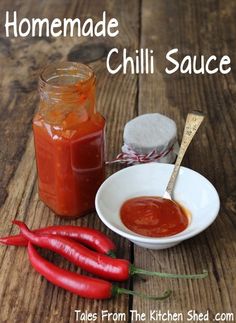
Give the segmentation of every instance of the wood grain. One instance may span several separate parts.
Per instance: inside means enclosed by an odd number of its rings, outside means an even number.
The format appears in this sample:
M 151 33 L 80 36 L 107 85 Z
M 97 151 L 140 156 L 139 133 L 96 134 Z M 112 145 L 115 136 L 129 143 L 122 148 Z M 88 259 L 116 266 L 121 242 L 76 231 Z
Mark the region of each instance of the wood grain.
M 236 14 L 236 6 L 230 1 L 162 1 L 148 0 L 143 2 L 142 8 L 141 37 L 141 47 L 147 47 L 154 50 L 156 58 L 156 70 L 154 75 L 143 75 L 139 77 L 139 113 L 160 112 L 175 119 L 177 122 L 180 139 L 182 134 L 185 120 L 187 113 L 194 109 L 202 110 L 206 113 L 207 119 L 188 150 L 184 163 L 188 167 L 195 169 L 212 181 L 220 193 L 222 205 L 220 215 L 214 224 L 202 234 L 168 250 L 158 251 L 144 250 L 138 247 L 134 247 L 135 265 L 139 267 L 146 267 L 152 270 L 182 273 L 200 272 L 205 268 L 209 270 L 209 278 L 203 281 L 160 280 L 149 278 L 146 283 L 140 282 L 134 283 L 134 288 L 148 294 L 163 290 L 168 287 L 175 291 L 174 296 L 169 301 L 158 304 L 158 310 L 185 313 L 189 310 L 194 309 L 199 312 L 209 311 L 211 315 L 221 312 L 234 312 L 236 302 L 236 284 L 234 274 L 236 267 L 236 258 L 235 193 L 236 171 L 233 159 L 235 152 L 235 129 L 233 125 L 236 121 L 235 98 L 235 70 L 226 76 L 218 74 L 214 75 L 185 75 L 175 74 L 168 76 L 165 72 L 165 67 L 168 66 L 165 56 L 168 51 L 173 48 L 179 48 L 179 61 L 184 55 L 203 54 L 207 57 L 213 54 L 221 56 L 228 53 L 233 61 L 234 57 L 234 45 L 226 30 L 230 30 L 235 36 L 235 30 L 232 30 L 232 22 Z M 133 302 L 133 308 L 137 308 L 142 312 L 147 313 L 157 305 L 153 303 L 135 298 Z
M 134 116 L 137 91 L 137 77 L 120 75 L 112 77 L 107 73 L 105 58 L 107 51 L 110 47 L 126 48 L 130 51 L 138 46 L 138 25 L 139 13 L 134 1 L 124 2 L 99 1 L 99 7 L 92 1 L 44 1 L 33 1 L 18 1 L 16 6 L 12 0 L 12 7 L 18 10 L 18 17 L 46 17 L 50 18 L 79 17 L 83 18 L 91 16 L 96 21 L 102 17 L 102 11 L 106 8 L 108 17 L 116 17 L 119 21 L 120 36 L 112 39 L 59 38 L 55 39 L 6 39 L 2 38 L 0 57 L 2 64 L 1 78 L 0 141 L 0 173 L 1 181 L 0 192 L 1 236 L 17 232 L 16 228 L 12 226 L 11 221 L 15 218 L 24 220 L 32 228 L 55 224 L 62 224 L 66 221 L 57 217 L 38 199 L 33 141 L 31 130 L 31 121 L 34 112 L 37 108 L 38 96 L 36 91 L 38 75 L 42 67 L 51 62 L 69 59 L 73 56 L 73 60 L 79 60 L 90 64 L 95 71 L 97 78 L 97 108 L 107 118 L 108 158 L 112 159 L 119 152 L 122 140 L 122 130 L 126 121 Z M 30 266 L 25 248 L 1 247 L 0 252 L 1 269 L 0 282 L 0 322 L 75 322 L 74 310 L 79 309 L 94 313 L 107 309 L 112 312 L 128 312 L 128 296 L 121 296 L 108 301 L 90 301 L 80 298 L 54 286 L 38 275 Z M 114 235 L 99 221 L 94 213 L 81 219 L 68 221 L 72 224 L 94 227 L 104 231 L 114 238 L 119 246 L 120 255 L 129 258 L 130 243 Z M 52 253 L 43 252 L 45 256 L 64 268 L 77 269 L 73 266 L 69 266 L 67 262 Z M 1 6 L 1 13 L 12 8 L 9 1 L 2 1 Z M 108 174 L 116 170 L 116 165 L 108 169 Z M 122 286 L 129 287 L 129 281 Z
M 119 255 L 134 260 L 136 266 L 153 270 L 182 273 L 201 272 L 205 267 L 210 273 L 209 278 L 203 281 L 163 280 L 155 278 L 133 279 L 123 285 L 148 294 L 157 294 L 170 287 L 175 291 L 171 299 L 159 303 L 121 296 L 108 301 L 87 301 L 54 286 L 38 275 L 29 264 L 25 248 L 0 247 L 0 322 L 33 323 L 75 322 L 75 309 L 97 313 L 106 308 L 111 312 L 125 312 L 129 318 L 126 322 L 132 322 L 128 311 L 132 309 L 148 314 L 150 310 L 156 310 L 185 313 L 193 308 L 200 312 L 209 310 L 211 314 L 234 311 L 236 302 L 236 283 L 235 279 L 236 263 L 236 187 L 235 144 L 236 102 L 235 64 L 236 60 L 235 35 L 236 3 L 232 0 L 175 0 L 112 1 L 100 0 L 96 3 L 91 0 L 48 0 L 37 1 L 24 0 L 1 0 L 0 14 L 3 18 L 6 10 L 17 10 L 19 18 L 26 17 L 71 18 L 80 17 L 84 19 L 90 16 L 98 20 L 105 8 L 109 17 L 116 17 L 119 22 L 119 37 L 95 39 L 89 38 L 50 38 L 36 39 L 4 38 L 3 23 L 0 27 L 0 53 L 1 67 L 0 90 L 1 97 L 0 108 L 0 236 L 14 233 L 18 230 L 10 223 L 15 218 L 24 220 L 32 228 L 67 223 L 56 216 L 37 198 L 37 181 L 31 125 L 32 117 L 38 105 L 37 80 L 40 70 L 48 63 L 69 59 L 78 60 L 90 64 L 97 74 L 97 106 L 107 119 L 108 159 L 112 159 L 120 151 L 124 123 L 139 113 L 161 112 L 176 120 L 180 139 L 187 113 L 195 108 L 202 109 L 207 115 L 207 119 L 188 151 L 184 161 L 185 165 L 202 173 L 217 187 L 221 197 L 221 212 L 216 222 L 202 234 L 169 250 L 158 251 L 144 250 L 131 244 L 108 230 L 98 219 L 95 213 L 69 223 L 95 227 L 110 235 L 119 244 Z M 232 72 L 227 75 L 181 75 L 177 73 L 169 77 L 165 72 L 167 51 L 175 47 L 179 49 L 179 58 L 188 54 L 221 55 L 228 54 L 232 60 Z M 105 60 L 108 50 L 114 47 L 128 49 L 129 55 L 133 56 L 137 48 L 153 48 L 155 59 L 155 73 L 151 75 L 108 75 Z M 44 250 L 43 255 L 62 267 L 72 270 L 77 269 L 58 256 Z M 120 166 L 110 166 L 107 175 L 118 170 Z M 113 60 L 115 64 L 121 60 L 120 55 Z

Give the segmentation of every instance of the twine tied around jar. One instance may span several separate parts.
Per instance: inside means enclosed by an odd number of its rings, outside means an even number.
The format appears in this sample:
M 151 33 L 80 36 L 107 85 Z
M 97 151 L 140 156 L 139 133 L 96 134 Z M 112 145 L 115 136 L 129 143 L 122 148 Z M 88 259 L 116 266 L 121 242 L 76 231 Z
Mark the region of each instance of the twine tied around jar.
M 156 151 L 155 149 L 150 152 L 151 153 L 145 154 L 139 154 L 136 152 L 126 144 L 124 144 L 122 148 L 123 152 L 119 153 L 115 159 L 110 161 L 106 161 L 106 164 L 110 164 L 119 163 L 130 165 L 135 164 L 147 163 L 152 162 L 157 162 L 162 158 L 166 156 L 172 151 L 173 151 L 175 144 L 161 152 L 161 153 Z

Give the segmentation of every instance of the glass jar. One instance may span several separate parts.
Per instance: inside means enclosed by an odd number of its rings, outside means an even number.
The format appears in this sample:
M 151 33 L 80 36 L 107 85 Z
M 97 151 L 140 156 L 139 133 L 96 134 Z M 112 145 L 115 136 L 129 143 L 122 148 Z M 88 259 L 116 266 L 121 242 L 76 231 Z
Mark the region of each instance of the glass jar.
M 39 196 L 43 202 L 57 214 L 61 216 L 72 217 L 76 217 L 85 214 L 94 209 L 94 203 L 95 195 L 105 176 L 104 148 L 105 126 L 105 119 L 95 110 L 95 76 L 92 70 L 88 66 L 78 63 L 67 62 L 48 66 L 40 75 L 39 84 L 40 102 L 38 111 L 34 117 L 33 122 L 33 127 L 38 177 Z

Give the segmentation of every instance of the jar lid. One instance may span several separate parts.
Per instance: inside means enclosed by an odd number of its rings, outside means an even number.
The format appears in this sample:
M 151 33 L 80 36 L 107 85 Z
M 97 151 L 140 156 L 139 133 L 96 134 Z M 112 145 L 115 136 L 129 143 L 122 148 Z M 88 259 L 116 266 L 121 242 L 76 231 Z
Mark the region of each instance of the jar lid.
M 152 113 L 148 114 L 141 115 L 131 120 L 125 125 L 123 139 L 124 137 L 124 145 L 122 148 L 122 152 L 127 152 L 127 148 L 134 151 L 138 154 L 148 154 L 154 150 L 158 153 L 162 153 L 162 152 L 171 148 L 177 141 L 177 128 L 176 124 L 173 120 L 169 118 L 164 115 L 157 113 Z

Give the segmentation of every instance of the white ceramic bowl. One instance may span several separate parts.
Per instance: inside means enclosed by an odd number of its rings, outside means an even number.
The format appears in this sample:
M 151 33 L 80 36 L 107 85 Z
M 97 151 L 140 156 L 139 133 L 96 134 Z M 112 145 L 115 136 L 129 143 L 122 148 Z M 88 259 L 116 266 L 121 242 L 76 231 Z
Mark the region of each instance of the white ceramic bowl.
M 212 184 L 204 177 L 198 173 L 185 167 L 181 167 L 175 187 L 173 195 L 174 199 L 189 210 L 191 214 L 191 218 L 189 226 L 183 231 L 173 236 L 157 238 L 146 237 L 135 233 L 126 228 L 122 222 L 119 213 L 121 205 L 128 199 L 139 196 L 163 196 L 165 189 L 174 166 L 171 164 L 149 163 L 128 167 L 117 172 L 105 180 L 99 189 L 96 196 L 95 203 L 98 215 L 105 225 L 118 234 L 128 239 L 137 245 L 147 248 L 154 249 L 163 249 L 171 247 L 183 241 L 196 235 L 206 229 L 215 219 L 219 211 L 220 203 L 218 193 Z

